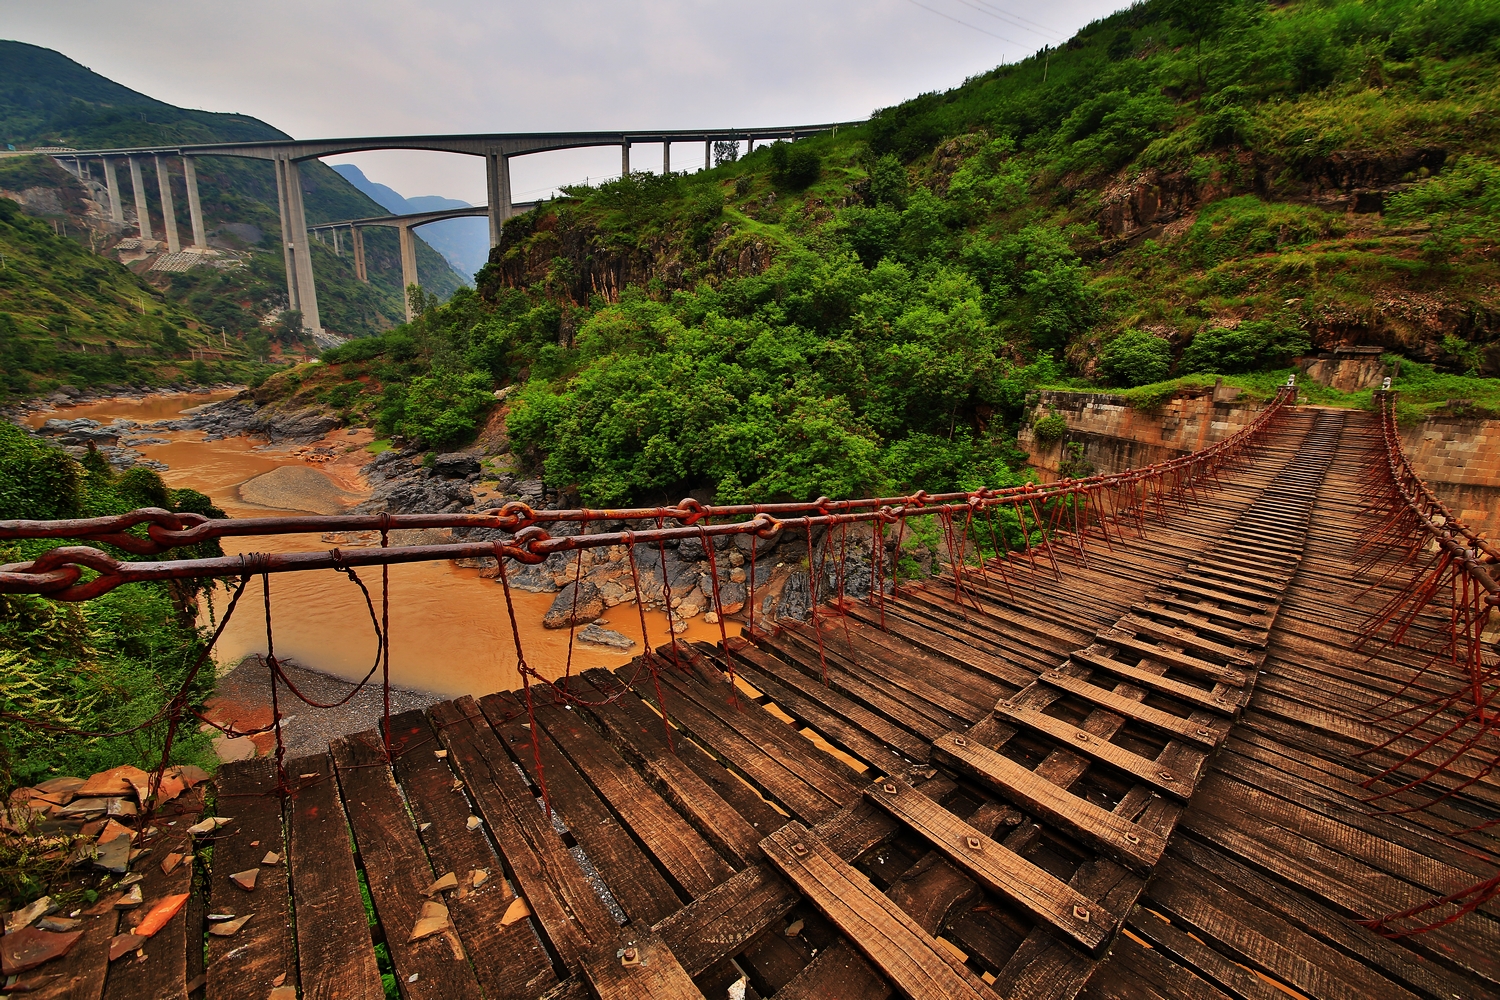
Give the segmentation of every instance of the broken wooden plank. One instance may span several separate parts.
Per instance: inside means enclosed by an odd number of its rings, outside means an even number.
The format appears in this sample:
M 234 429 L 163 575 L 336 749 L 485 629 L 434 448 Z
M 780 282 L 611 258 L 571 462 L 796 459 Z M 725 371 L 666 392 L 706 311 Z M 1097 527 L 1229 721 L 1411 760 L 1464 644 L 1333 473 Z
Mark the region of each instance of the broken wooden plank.
M 909 996 L 942 1000 L 993 1000 L 995 994 L 952 953 L 940 945 L 866 878 L 799 822 L 793 822 L 761 843 L 767 859 L 798 886 L 811 902 L 900 990 Z

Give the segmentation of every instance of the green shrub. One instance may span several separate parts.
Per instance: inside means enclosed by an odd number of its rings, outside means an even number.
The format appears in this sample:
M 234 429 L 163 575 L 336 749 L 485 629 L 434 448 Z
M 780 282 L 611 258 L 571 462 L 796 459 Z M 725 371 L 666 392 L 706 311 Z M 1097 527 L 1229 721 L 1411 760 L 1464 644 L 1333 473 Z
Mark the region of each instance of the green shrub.
M 1144 331 L 1130 330 L 1121 334 L 1104 347 L 1099 356 L 1099 370 L 1112 385 L 1127 387 L 1133 387 L 1161 381 L 1169 377 L 1173 352 L 1167 341 Z
M 1037 441 L 1048 444 L 1054 443 L 1063 439 L 1069 433 L 1069 426 L 1065 418 L 1058 414 L 1051 414 L 1035 420 L 1032 425 L 1033 436 Z
M 478 429 L 480 419 L 494 407 L 495 401 L 488 375 L 477 372 L 434 371 L 431 375 L 414 378 L 406 390 L 400 418 L 396 425 L 397 433 L 441 451 L 471 441 Z
M 802 190 L 817 180 L 822 170 L 822 159 L 806 142 L 788 143 L 778 141 L 771 146 L 771 179 L 777 186 L 795 190 Z
M 1225 374 L 1244 373 L 1282 367 L 1293 357 L 1308 351 L 1311 345 L 1306 332 L 1296 327 L 1279 325 L 1274 320 L 1246 321 L 1235 329 L 1212 328 L 1198 333 L 1183 351 L 1180 368 L 1185 373 L 1212 373 Z

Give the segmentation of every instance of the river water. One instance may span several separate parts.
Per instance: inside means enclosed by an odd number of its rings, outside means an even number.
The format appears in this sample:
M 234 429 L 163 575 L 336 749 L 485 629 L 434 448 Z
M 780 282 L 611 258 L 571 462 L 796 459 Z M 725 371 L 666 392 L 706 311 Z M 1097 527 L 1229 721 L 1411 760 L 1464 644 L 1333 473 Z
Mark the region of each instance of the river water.
M 444 561 L 390 566 L 390 627 L 392 684 L 449 695 L 482 695 L 519 686 L 514 642 L 501 585 Z M 271 575 L 271 613 L 276 654 L 306 667 L 352 679 L 363 676 L 375 658 L 376 642 L 362 595 L 341 573 L 325 570 Z M 146 457 L 170 466 L 162 475 L 169 486 L 203 491 L 233 518 L 300 512 L 275 510 L 245 502 L 237 488 L 248 480 L 283 466 L 313 467 L 290 446 L 269 446 L 245 435 L 206 442 L 202 431 L 164 432 L 146 432 L 170 443 L 134 446 Z M 226 392 L 111 400 L 33 415 L 26 422 L 35 428 L 51 417 L 70 419 L 86 417 L 106 424 L 120 418 L 142 422 L 179 418 L 187 410 L 234 395 Z M 528 663 L 548 677 L 562 676 L 568 652 L 569 630 L 547 630 L 540 623 L 553 595 L 512 591 L 523 647 Z M 215 652 L 221 673 L 248 655 L 267 650 L 263 591 L 257 579 L 249 585 Z M 620 605 L 607 611 L 608 627 L 637 640 L 632 652 L 620 652 L 574 642 L 572 655 L 573 670 L 622 665 L 641 649 L 639 615 L 634 605 Z M 329 548 L 314 534 L 223 539 L 225 553 L 306 551 Z M 332 473 L 337 486 L 357 492 L 365 487 L 353 471 L 364 454 L 351 453 Z M 653 646 L 667 639 L 667 618 L 660 612 L 647 612 L 647 629 Z M 683 638 L 718 641 L 719 629 L 696 618 Z M 380 610 L 380 570 L 370 567 L 360 573 Z M 216 613 L 222 613 L 229 594 L 219 587 L 212 598 Z M 368 433 L 346 440 L 363 445 Z M 342 444 L 337 430 L 328 441 Z

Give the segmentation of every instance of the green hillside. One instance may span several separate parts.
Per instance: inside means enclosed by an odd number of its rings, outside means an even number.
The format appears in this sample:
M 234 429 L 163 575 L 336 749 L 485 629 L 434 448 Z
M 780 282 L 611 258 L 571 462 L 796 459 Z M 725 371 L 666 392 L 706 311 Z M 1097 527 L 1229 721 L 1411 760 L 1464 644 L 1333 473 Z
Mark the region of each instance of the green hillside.
M 1500 5 L 1492 0 L 1229 0 L 1149 0 L 1086 27 L 1065 45 L 876 114 L 866 126 L 766 149 L 703 174 L 627 177 L 511 220 L 478 285 L 405 329 L 326 354 L 329 365 L 276 377 L 262 398 L 321 403 L 438 450 L 463 442 L 484 420 L 493 386 L 516 385 L 506 422 L 516 459 L 596 504 L 705 491 L 724 500 L 859 494 L 874 490 L 994 485 L 1015 477 L 1014 434 L 1029 392 L 1040 385 L 1120 387 L 1223 376 L 1263 389 L 1286 378 L 1291 357 L 1344 344 L 1381 348 L 1399 362 L 1415 403 L 1477 412 L 1500 409 L 1500 269 L 1499 103 Z M 1356 406 L 1369 395 L 1328 392 L 1318 398 Z M 1171 389 L 1134 391 L 1145 406 Z
M 0 136 L 20 151 L 36 146 L 86 148 L 287 138 L 285 134 L 252 117 L 175 108 L 110 81 L 56 52 L 18 42 L 0 41 Z M 258 349 L 249 341 L 272 306 L 286 295 L 274 172 L 269 162 L 211 156 L 198 161 L 199 190 L 211 245 L 252 253 L 251 267 L 216 273 L 205 267 L 172 277 L 152 271 L 145 277 L 186 315 L 203 318 L 203 326 L 241 334 L 240 350 L 248 356 Z M 336 334 L 361 335 L 391 328 L 406 315 L 396 233 L 376 230 L 367 237 L 370 284 L 356 281 L 351 258 L 315 243 L 312 250 L 323 326 Z M 44 157 L 0 157 L 0 192 L 25 200 L 29 212 L 67 229 L 85 245 L 106 247 L 122 234 L 109 225 L 100 207 L 90 205 L 87 187 Z M 384 214 L 384 210 L 325 165 L 311 160 L 302 171 L 307 216 L 312 223 Z M 449 296 L 464 282 L 434 250 L 418 241 L 418 268 L 425 288 L 440 298 Z M 149 164 L 145 170 L 146 197 L 156 233 L 160 236 L 161 208 L 157 180 Z M 181 232 L 187 237 L 186 191 L 177 175 L 174 194 Z M 120 177 L 123 197 L 133 207 L 128 175 Z M 209 298 L 216 305 L 212 316 L 203 315 Z M 36 197 L 38 191 L 55 191 L 56 198 Z

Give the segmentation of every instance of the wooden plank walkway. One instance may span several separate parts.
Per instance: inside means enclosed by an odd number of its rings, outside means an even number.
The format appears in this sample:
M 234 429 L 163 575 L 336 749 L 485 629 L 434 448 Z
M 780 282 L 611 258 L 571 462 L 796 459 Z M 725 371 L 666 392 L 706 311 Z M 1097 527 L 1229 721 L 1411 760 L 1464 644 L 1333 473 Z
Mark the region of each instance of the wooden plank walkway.
M 534 729 L 516 693 L 459 699 L 393 719 L 393 763 L 373 729 L 288 765 L 297 793 L 281 802 L 267 760 L 226 765 L 217 781 L 217 809 L 238 819 L 238 835 L 216 845 L 208 912 L 256 913 L 236 937 L 208 939 L 208 997 L 566 997 L 1196 997 L 1500 997 L 1500 905 L 1411 940 L 1387 940 L 1356 924 L 1492 875 L 1478 853 L 1496 851 L 1496 827 L 1472 832 L 1500 810 L 1498 782 L 1482 775 L 1434 813 L 1372 816 L 1358 785 L 1401 749 L 1355 757 L 1384 738 L 1363 713 L 1394 690 L 1415 653 L 1368 661 L 1349 651 L 1354 630 L 1380 595 L 1363 597 L 1351 573 L 1367 415 L 1294 410 L 1252 462 L 1142 536 L 1124 530 L 1052 565 L 933 582 L 837 618 L 736 644 L 662 649 L 659 688 L 640 663 L 577 677 L 567 706 L 539 687 Z M 247 894 L 226 877 L 267 848 L 283 855 Z M 115 977 L 79 997 L 149 995 Z

